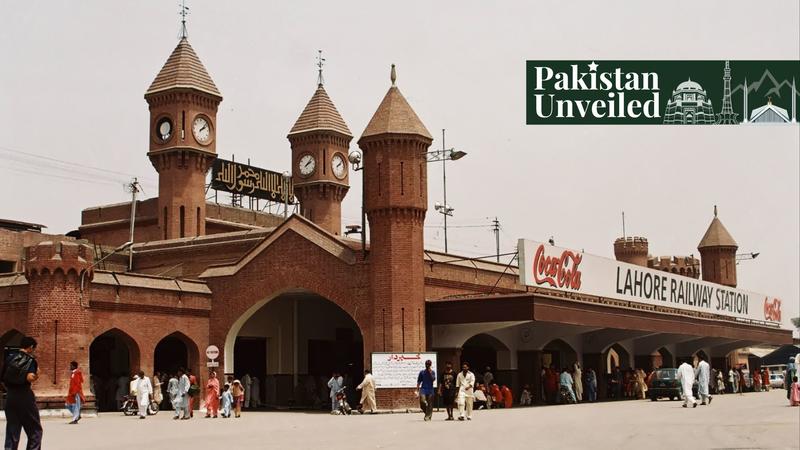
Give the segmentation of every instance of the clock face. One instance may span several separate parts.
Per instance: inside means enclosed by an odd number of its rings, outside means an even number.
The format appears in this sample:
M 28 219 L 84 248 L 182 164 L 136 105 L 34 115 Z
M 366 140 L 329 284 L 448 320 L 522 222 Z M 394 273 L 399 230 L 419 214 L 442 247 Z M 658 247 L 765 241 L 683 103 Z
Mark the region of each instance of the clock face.
M 206 119 L 201 116 L 195 118 L 192 126 L 192 130 L 195 138 L 198 142 L 202 144 L 206 144 L 210 142 L 211 136 L 211 129 L 210 125 Z
M 347 168 L 345 160 L 342 155 L 337 153 L 333 157 L 331 161 L 331 165 L 333 173 L 337 178 L 342 179 L 346 176 Z
M 171 136 L 172 130 L 172 125 L 171 121 L 167 118 L 163 118 L 159 120 L 156 126 L 156 134 L 160 140 L 165 141 L 165 142 L 169 140 Z
M 312 174 L 315 170 L 316 164 L 315 158 L 310 154 L 306 154 L 299 159 L 298 168 L 302 176 L 308 176 Z

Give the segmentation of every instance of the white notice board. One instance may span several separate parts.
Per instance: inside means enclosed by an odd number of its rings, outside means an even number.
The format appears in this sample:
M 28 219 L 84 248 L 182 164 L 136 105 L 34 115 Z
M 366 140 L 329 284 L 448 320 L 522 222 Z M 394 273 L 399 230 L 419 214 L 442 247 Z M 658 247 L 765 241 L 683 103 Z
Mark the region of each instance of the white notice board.
M 425 369 L 425 360 L 431 360 L 434 372 L 437 367 L 437 353 L 407 353 L 373 352 L 371 355 L 371 368 L 377 388 L 416 388 L 417 384 L 417 378 L 420 371 Z M 434 387 L 436 387 L 436 380 L 434 380 Z

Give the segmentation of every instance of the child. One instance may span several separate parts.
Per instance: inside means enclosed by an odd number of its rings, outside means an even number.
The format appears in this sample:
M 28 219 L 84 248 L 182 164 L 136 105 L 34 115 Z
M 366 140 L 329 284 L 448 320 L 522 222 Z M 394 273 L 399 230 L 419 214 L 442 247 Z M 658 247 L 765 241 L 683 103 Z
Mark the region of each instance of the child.
M 222 409 L 222 413 L 221 413 L 224 418 L 229 418 L 231 414 L 231 409 L 233 401 L 233 397 L 230 390 L 230 385 L 226 383 L 223 387 L 223 390 L 220 398 L 221 402 Z
M 792 379 L 792 385 L 790 389 L 790 406 L 800 406 L 800 384 L 798 384 L 798 377 L 795 375 Z
M 243 405 L 244 399 L 244 388 L 239 380 L 235 379 L 233 382 L 231 389 L 232 390 L 231 394 L 233 398 L 234 409 L 235 417 L 238 418 L 241 416 L 241 409 Z
M 530 406 L 532 403 L 532 396 L 531 398 L 530 388 L 528 384 L 524 385 L 522 393 L 520 399 L 520 405 L 523 406 Z

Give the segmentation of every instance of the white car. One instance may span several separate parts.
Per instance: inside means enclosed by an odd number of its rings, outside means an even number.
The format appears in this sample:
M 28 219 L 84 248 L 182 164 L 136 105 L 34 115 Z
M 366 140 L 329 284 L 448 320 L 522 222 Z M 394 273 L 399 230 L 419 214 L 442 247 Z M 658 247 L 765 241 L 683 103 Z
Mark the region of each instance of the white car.
M 770 374 L 770 386 L 773 388 L 784 388 L 784 374 L 780 373 L 772 373 L 774 374 Z

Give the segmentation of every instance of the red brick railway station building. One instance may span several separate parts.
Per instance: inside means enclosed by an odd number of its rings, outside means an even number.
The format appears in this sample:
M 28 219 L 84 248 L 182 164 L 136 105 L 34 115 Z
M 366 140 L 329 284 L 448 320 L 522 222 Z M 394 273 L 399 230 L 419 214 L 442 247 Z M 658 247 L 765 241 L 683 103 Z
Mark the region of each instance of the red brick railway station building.
M 523 383 L 538 383 L 541 364 L 569 365 L 577 360 L 598 371 L 601 396 L 608 366 L 648 368 L 704 352 L 718 368 L 732 350 L 754 344 L 791 343 L 791 331 L 759 322 L 743 322 L 724 316 L 520 285 L 517 267 L 426 251 L 422 234 L 427 205 L 427 153 L 433 138 L 393 82 L 356 144 L 363 150 L 364 205 L 369 224 L 369 245 L 341 236 L 341 202 L 349 190 L 347 158 L 352 135 L 321 83 L 288 135 L 291 148 L 294 190 L 302 213 L 287 217 L 206 202 L 206 175 L 216 156 L 216 111 L 223 97 L 186 39 L 180 41 L 144 96 L 152 113 L 148 128 L 150 148 L 147 155 L 159 175 L 158 197 L 137 202 L 134 246 L 95 265 L 111 249 L 129 241 L 130 202 L 84 209 L 80 228 L 69 236 L 47 235 L 31 224 L 6 222 L 0 233 L 0 346 L 13 347 L 24 333 L 39 340 L 38 358 L 43 375 L 35 387 L 42 403 L 59 407 L 68 384 L 68 361 L 77 360 L 92 375 L 101 409 L 113 394 L 116 378 L 142 368 L 148 375 L 185 366 L 206 378 L 204 349 L 212 343 L 220 348 L 219 372 L 259 376 L 262 401 L 272 405 L 309 404 L 306 388 L 339 367 L 358 381 L 373 352 L 439 352 L 438 362 L 468 360 L 477 371 L 490 364 L 499 380 L 517 389 Z M 703 281 L 736 286 L 735 242 L 715 216 L 700 245 Z M 698 279 L 696 259 L 649 258 L 646 239 L 619 239 L 614 247 L 618 259 Z M 415 403 L 409 389 L 378 389 L 378 403 L 381 408 L 406 407 Z

